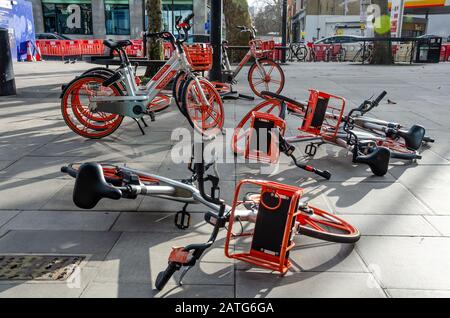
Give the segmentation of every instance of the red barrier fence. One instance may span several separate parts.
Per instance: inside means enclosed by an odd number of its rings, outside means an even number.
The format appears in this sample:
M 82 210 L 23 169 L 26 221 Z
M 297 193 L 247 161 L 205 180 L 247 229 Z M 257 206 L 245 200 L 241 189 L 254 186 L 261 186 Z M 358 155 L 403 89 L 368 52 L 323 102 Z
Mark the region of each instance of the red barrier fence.
M 450 43 L 445 43 L 447 44 L 442 44 L 440 57 L 440 61 L 444 61 L 445 62 L 450 61 Z

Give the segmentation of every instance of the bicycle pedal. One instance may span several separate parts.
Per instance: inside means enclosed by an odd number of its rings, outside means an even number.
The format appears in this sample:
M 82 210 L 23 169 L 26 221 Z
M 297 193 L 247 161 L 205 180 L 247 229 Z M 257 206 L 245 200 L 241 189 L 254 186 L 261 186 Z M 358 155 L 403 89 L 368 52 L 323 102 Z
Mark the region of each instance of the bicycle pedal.
M 184 211 L 180 211 L 175 214 L 174 222 L 176 227 L 182 230 L 188 229 L 190 225 L 190 221 L 191 217 L 189 212 Z
M 305 149 L 305 153 L 309 156 L 314 157 L 316 155 L 318 147 L 312 143 L 311 143 L 307 145 L 306 145 Z

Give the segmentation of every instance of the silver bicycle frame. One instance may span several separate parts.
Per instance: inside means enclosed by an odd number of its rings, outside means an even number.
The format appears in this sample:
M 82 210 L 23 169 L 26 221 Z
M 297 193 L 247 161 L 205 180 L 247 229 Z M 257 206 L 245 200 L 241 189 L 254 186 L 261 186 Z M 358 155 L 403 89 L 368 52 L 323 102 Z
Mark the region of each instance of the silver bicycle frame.
M 91 110 L 96 111 L 99 106 L 103 104 L 99 110 L 107 112 L 107 109 L 114 109 L 116 113 L 135 118 L 141 118 L 145 113 L 147 103 L 153 100 L 156 96 L 176 75 L 181 70 L 187 73 L 187 75 L 193 78 L 198 88 L 201 87 L 198 78 L 192 74 L 192 70 L 189 64 L 185 52 L 181 53 L 175 49 L 172 56 L 144 87 L 138 87 L 135 81 L 132 66 L 128 65 L 120 68 L 116 71 L 121 74 L 120 81 L 124 83 L 127 95 L 123 96 L 96 96 L 92 98 L 89 106 Z M 199 89 L 203 103 L 209 107 L 211 106 L 203 91 Z M 134 108 L 138 106 L 140 111 L 136 113 Z

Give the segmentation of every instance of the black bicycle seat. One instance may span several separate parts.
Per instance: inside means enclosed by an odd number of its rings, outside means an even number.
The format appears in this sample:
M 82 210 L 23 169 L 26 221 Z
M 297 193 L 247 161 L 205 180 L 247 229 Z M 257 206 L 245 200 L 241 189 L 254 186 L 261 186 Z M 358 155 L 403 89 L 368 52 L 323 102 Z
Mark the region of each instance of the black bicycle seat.
M 414 125 L 407 131 L 398 130 L 397 135 L 405 140 L 405 144 L 407 148 L 414 150 L 418 150 L 420 147 L 425 136 L 426 131 L 424 127 L 418 125 Z
M 363 163 L 368 165 L 373 173 L 378 176 L 383 176 L 387 173 L 390 159 L 390 149 L 383 147 L 378 147 L 371 153 L 367 155 L 361 155 L 356 157 L 354 161 L 356 163 Z
M 102 167 L 96 163 L 84 163 L 79 169 L 76 180 L 73 195 L 73 200 L 76 206 L 83 209 L 93 209 L 102 198 L 107 198 L 117 200 L 122 197 L 122 193 L 120 190 L 109 184 L 105 180 Z
M 129 40 L 123 40 L 117 41 L 109 40 L 105 40 L 104 39 L 103 44 L 112 50 L 118 49 L 119 48 L 123 48 L 132 45 L 132 42 Z
M 261 94 L 263 97 L 267 97 L 271 99 L 277 99 L 285 102 L 289 104 L 292 104 L 304 110 L 306 109 L 307 105 L 298 101 L 292 99 L 278 94 L 266 91 L 262 91 Z M 289 105 L 288 108 L 289 110 Z

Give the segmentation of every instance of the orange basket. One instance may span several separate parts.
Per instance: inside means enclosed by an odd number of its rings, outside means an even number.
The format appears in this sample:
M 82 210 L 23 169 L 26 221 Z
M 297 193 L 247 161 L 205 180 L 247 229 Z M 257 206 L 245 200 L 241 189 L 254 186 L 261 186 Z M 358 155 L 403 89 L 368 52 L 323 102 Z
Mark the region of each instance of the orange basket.
M 274 46 L 274 41 L 253 40 L 249 42 L 250 48 L 254 57 L 259 58 L 261 58 L 265 56 L 265 54 L 269 52 L 274 50 L 275 44 Z
M 184 50 L 186 54 L 187 59 L 193 70 L 198 71 L 209 71 L 212 67 L 212 57 L 213 51 L 212 47 L 206 44 L 193 44 L 191 45 L 184 45 Z

